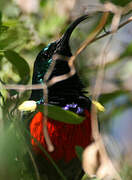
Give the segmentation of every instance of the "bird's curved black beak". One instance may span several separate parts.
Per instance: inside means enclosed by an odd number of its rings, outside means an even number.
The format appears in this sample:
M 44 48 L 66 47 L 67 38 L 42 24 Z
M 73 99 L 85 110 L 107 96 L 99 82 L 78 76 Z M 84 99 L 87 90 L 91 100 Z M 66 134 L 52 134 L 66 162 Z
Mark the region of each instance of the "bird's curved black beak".
M 69 42 L 71 35 L 73 31 L 79 23 L 80 23 L 89 17 L 88 15 L 84 15 L 78 18 L 73 22 L 72 23 L 67 29 L 63 36 L 61 38 L 58 42 L 57 45 L 58 43 L 57 47 L 58 45 L 57 52 L 58 54 L 70 57 L 72 54 L 70 49 Z

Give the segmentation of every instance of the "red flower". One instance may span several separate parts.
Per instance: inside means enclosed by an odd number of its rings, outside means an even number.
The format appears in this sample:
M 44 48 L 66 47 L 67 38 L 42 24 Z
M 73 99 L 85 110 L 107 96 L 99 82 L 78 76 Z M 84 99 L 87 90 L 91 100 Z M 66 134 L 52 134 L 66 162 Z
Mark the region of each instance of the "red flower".
M 67 162 L 68 162 L 74 158 L 76 157 L 75 148 L 76 145 L 80 146 L 84 148 L 91 143 L 91 125 L 90 114 L 86 109 L 85 111 L 85 115 L 86 117 L 83 123 L 77 125 L 69 124 L 53 120 L 53 119 L 48 118 L 47 127 L 50 138 L 55 148 L 56 149 L 52 152 L 49 152 L 49 153 L 54 160 L 57 161 L 63 159 Z M 31 122 L 30 125 L 30 132 L 33 137 L 37 139 L 36 140 L 40 142 L 43 147 L 47 150 L 47 147 L 43 133 L 43 114 L 40 112 L 38 112 L 34 117 Z M 33 138 L 31 141 L 32 145 L 38 153 L 42 153 L 42 152 L 38 146 L 34 141 Z

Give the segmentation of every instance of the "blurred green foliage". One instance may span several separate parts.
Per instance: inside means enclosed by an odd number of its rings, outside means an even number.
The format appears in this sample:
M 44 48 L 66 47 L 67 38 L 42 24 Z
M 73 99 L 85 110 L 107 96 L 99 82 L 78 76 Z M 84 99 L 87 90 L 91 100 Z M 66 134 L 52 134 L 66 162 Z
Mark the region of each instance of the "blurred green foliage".
M 4 51 L 4 55 L 9 62 L 14 65 L 14 69 L 17 69 L 19 75 L 21 79 L 21 83 L 20 81 L 21 84 L 26 83 L 29 81 L 30 75 L 30 69 L 28 63 L 21 57 L 15 52 L 11 50 L 6 50 L 8 51 Z
M 104 0 L 100 0 L 102 3 L 107 2 L 112 2 L 112 3 L 117 5 L 122 6 L 122 7 L 131 2 L 131 0 L 120 0 L 122 1 L 118 0 L 108 0 L 110 1 Z

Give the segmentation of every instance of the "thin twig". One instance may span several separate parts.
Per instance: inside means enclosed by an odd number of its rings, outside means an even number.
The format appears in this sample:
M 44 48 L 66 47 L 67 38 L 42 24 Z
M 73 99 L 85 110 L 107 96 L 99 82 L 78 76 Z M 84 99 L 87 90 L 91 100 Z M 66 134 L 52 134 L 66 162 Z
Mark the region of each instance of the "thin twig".
M 72 65 L 71 64 L 69 73 L 66 73 L 66 74 L 54 77 L 50 80 L 47 82 L 48 87 L 51 86 L 56 83 L 67 79 L 74 75 L 76 72 L 74 65 Z
M 40 180 L 40 177 L 39 172 L 37 166 L 35 162 L 35 160 L 31 151 L 29 147 L 28 146 L 27 144 L 27 150 L 28 152 L 34 167 L 36 175 L 37 180 Z
M 22 85 L 10 84 L 6 84 L 2 86 L 4 87 L 0 89 L 4 89 L 10 90 L 14 89 L 19 91 L 32 90 L 39 89 L 43 89 L 44 87 L 44 85 L 42 84 L 38 84 L 26 85 Z
M 113 36 L 111 36 L 111 37 L 108 41 L 103 50 L 100 54 L 100 58 L 102 59 L 98 69 L 97 76 L 94 88 L 92 92 L 93 92 L 92 97 L 92 99 L 98 101 L 98 97 L 100 96 L 103 82 L 104 76 L 105 61 L 106 57 L 109 47 L 111 41 Z M 91 118 L 92 120 L 91 119 L 92 125 L 91 123 L 92 129 L 92 136 L 95 141 L 99 139 L 100 134 L 98 124 L 97 115 L 97 111 L 94 105 L 92 104 Z
M 122 180 L 121 179 L 118 173 L 113 165 L 113 164 L 106 151 L 105 146 L 99 131 L 98 123 L 97 112 L 97 108 L 93 105 L 92 104 L 91 116 L 91 120 L 92 136 L 94 140 L 96 145 L 98 148 L 102 162 L 106 162 L 107 166 L 113 171 L 115 175 L 118 180 Z M 104 75 L 105 61 L 106 57 L 109 47 L 111 41 L 113 36 L 111 36 L 111 37 L 108 41 L 103 51 L 100 56 L 102 57 L 102 60 L 98 70 L 97 75 L 96 81 L 93 92 L 92 99 L 96 100 L 97 101 L 99 96 L 101 93 L 101 89 L 103 81 Z M 116 21 L 114 22 L 116 16 L 116 14 L 114 18 L 113 16 L 113 23 L 115 23 L 115 27 L 114 29 L 115 31 L 112 31 L 112 35 L 118 29 L 118 21 Z M 120 20 L 120 17 L 119 18 Z
M 92 40 L 90 44 L 98 40 L 103 38 L 104 37 L 109 35 L 113 33 L 112 31 L 108 31 L 102 35 L 99 36 Z M 118 29 L 117 30 L 121 29 L 122 27 L 131 22 L 132 22 L 132 18 L 131 16 L 128 20 L 119 25 Z
M 47 119 L 48 113 L 48 108 L 46 105 L 44 108 L 44 114 L 43 118 L 44 116 L 43 121 L 43 132 L 47 146 L 47 148 L 49 152 L 53 152 L 54 151 L 54 147 L 50 138 L 49 134 L 48 133 L 47 125 L 48 117 Z M 45 82 L 43 91 L 44 97 L 43 97 L 45 101 L 45 104 L 48 104 L 48 89 L 46 84 Z
M 47 125 L 48 117 L 47 118 L 48 114 L 48 108 L 49 107 L 45 106 L 44 111 L 43 126 L 43 132 L 47 146 L 49 152 L 53 152 L 54 151 L 54 147 L 52 142 L 48 133 Z M 43 87 L 43 94 L 44 104 L 48 104 L 48 88 L 47 81 L 49 78 L 55 66 L 56 62 L 53 56 L 52 58 L 52 64 L 50 66 L 43 79 L 44 84 Z

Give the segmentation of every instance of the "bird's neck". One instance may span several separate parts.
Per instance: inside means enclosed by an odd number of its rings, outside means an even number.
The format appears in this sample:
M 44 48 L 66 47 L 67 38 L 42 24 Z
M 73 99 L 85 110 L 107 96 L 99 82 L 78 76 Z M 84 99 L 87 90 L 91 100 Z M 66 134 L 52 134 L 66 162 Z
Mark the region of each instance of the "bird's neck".
M 74 74 L 74 75 L 67 79 L 59 82 L 48 88 L 49 96 L 50 97 L 58 96 L 59 97 L 63 96 L 64 97 L 70 96 L 71 97 L 75 97 L 81 95 L 83 93 L 83 89 L 84 87 L 82 83 L 77 74 Z

